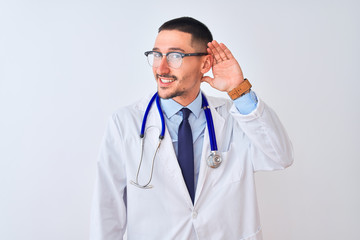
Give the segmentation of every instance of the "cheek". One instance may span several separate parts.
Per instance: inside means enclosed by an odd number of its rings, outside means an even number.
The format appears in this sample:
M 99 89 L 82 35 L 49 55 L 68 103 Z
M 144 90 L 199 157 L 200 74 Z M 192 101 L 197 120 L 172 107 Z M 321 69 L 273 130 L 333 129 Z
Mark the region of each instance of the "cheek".
M 187 62 L 187 63 L 184 67 L 183 65 L 182 71 L 181 71 L 184 76 L 193 76 L 195 77 L 200 70 L 200 67 L 198 63 L 194 61 L 189 61 L 191 62 Z
M 190 80 L 195 82 L 199 80 L 199 82 L 203 74 L 201 72 L 200 67 L 196 66 L 191 66 L 193 67 L 190 67 L 184 71 L 183 78 L 190 79 Z
M 181 81 L 179 82 L 180 86 L 182 89 L 197 88 L 197 85 L 200 85 L 201 81 L 200 82 L 201 77 L 200 79 L 201 76 L 197 76 L 199 75 L 192 73 L 188 73 L 182 76 L 181 77 Z

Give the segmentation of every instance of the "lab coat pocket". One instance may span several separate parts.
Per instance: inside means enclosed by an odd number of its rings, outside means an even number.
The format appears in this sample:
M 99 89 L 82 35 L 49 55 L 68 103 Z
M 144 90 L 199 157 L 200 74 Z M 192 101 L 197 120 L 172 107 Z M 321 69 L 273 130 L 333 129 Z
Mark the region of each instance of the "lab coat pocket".
M 219 167 L 215 169 L 211 169 L 211 173 L 210 174 L 212 181 L 213 188 L 214 187 L 220 187 L 241 182 L 243 171 L 243 165 L 240 158 L 237 155 L 236 151 L 233 146 L 233 144 L 232 143 L 228 151 L 219 153 L 222 159 L 222 163 Z

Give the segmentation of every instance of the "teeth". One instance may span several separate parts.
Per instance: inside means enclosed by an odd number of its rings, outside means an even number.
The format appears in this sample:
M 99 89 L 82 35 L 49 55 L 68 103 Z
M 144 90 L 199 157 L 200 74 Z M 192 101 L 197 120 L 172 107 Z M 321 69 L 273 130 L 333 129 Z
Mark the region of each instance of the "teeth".
M 170 83 L 176 80 L 172 79 L 164 79 L 160 78 L 161 82 L 166 83 Z

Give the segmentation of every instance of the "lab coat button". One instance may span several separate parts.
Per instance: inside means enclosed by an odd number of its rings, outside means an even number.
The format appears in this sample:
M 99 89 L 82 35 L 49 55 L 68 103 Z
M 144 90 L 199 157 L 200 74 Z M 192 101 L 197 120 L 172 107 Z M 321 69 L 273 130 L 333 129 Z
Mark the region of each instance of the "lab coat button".
M 196 211 L 193 211 L 192 216 L 193 219 L 196 219 L 198 214 Z

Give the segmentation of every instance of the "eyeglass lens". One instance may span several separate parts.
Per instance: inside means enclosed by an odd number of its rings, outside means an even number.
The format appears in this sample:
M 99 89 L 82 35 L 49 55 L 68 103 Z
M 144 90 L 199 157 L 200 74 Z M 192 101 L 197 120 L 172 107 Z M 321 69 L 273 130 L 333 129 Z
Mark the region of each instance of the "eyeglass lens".
M 181 54 L 174 52 L 170 53 L 168 53 L 166 57 L 169 67 L 174 68 L 178 68 L 180 67 L 182 62 L 182 58 Z M 155 67 L 159 67 L 162 60 L 163 55 L 161 53 L 157 52 L 150 52 L 147 56 L 148 62 L 151 66 Z

